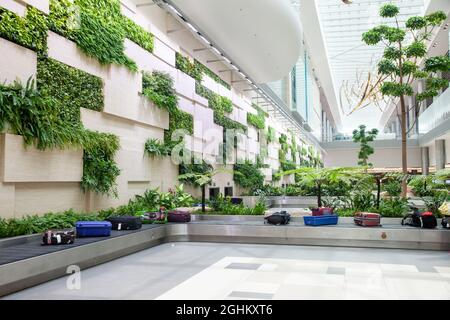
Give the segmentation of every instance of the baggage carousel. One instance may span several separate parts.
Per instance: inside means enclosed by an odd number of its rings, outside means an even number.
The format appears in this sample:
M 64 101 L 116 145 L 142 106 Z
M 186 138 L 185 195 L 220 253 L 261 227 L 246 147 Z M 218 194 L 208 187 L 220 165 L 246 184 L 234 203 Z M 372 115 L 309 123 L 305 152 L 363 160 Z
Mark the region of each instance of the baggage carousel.
M 0 240 L 0 297 L 66 275 L 68 267 L 74 265 L 84 269 L 164 243 L 185 241 L 263 244 L 335 246 L 427 250 L 450 250 L 450 231 L 443 229 L 426 230 L 399 225 L 399 219 L 382 219 L 383 227 L 366 228 L 354 226 L 349 218 L 340 218 L 339 225 L 314 227 L 304 226 L 302 218 L 294 218 L 291 224 L 284 226 L 264 225 L 262 217 L 222 216 L 199 216 L 193 216 L 193 222 L 186 224 L 144 225 L 142 229 L 134 231 L 113 231 L 111 236 L 106 238 L 79 238 L 73 245 L 53 246 L 41 246 L 41 235 L 32 235 Z

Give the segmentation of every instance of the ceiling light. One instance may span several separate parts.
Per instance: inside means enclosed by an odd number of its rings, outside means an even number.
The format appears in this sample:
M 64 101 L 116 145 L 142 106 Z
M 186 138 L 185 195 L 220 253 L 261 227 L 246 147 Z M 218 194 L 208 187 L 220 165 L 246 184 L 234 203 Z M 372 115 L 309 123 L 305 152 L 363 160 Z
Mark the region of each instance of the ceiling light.
M 223 58 L 227 63 L 232 64 L 231 59 L 230 61 L 227 57 L 223 56 Z
M 212 48 L 212 49 L 216 54 L 221 55 L 221 53 L 217 48 L 213 47 Z
M 197 29 L 191 24 L 188 22 L 186 22 L 186 25 L 194 32 L 198 34 L 199 33 Z
M 206 44 L 211 45 L 211 44 L 204 36 L 200 35 L 199 36 Z
M 167 4 L 167 7 L 176 14 L 182 18 L 183 18 L 182 14 L 171 5 L 169 4 Z

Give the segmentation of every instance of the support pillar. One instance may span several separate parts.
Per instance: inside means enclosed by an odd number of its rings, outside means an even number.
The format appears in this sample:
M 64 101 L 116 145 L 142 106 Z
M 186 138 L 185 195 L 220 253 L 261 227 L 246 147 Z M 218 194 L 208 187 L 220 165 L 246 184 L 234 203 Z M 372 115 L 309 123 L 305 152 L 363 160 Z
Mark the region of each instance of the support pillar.
M 422 175 L 428 175 L 429 173 L 429 147 L 421 147 L 421 153 L 422 171 Z
M 445 140 L 436 140 L 435 143 L 435 152 L 436 166 L 436 170 L 440 170 L 445 168 L 446 159 L 445 150 Z

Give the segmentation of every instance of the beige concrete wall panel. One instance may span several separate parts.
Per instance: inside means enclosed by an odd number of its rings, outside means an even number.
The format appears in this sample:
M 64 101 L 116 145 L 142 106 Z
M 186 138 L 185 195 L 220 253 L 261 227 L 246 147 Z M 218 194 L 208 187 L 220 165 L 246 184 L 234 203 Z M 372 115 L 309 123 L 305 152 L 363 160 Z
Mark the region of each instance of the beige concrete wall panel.
M 32 6 L 46 14 L 49 14 L 49 0 L 16 0 L 17 2 Z
M 17 80 L 24 84 L 27 82 L 30 77 L 35 77 L 37 66 L 37 56 L 35 52 L 0 37 L 0 84 L 10 84 Z
M 139 69 L 147 72 L 151 72 L 155 70 L 163 72 L 169 73 L 175 81 L 177 77 L 177 71 L 173 66 L 162 60 L 153 54 L 142 48 L 135 43 L 125 38 L 124 46 L 125 44 L 125 54 L 131 59 L 136 62 Z
M 26 14 L 26 6 L 22 3 L 17 2 L 19 1 L 9 0 L 0 0 L 0 7 L 2 7 L 12 12 L 21 17 L 24 17 Z
M 153 127 L 122 118 L 82 108 L 81 111 L 81 118 L 84 125 L 87 129 L 115 134 L 120 137 L 122 145 L 125 145 L 125 142 L 132 141 L 139 143 L 145 142 L 149 138 L 163 139 L 164 135 L 164 129 Z
M 179 185 L 178 179 L 178 166 L 172 163 L 171 158 L 160 158 L 156 157 L 151 159 L 150 163 L 151 167 L 151 182 L 150 184 L 152 188 L 158 187 L 160 190 L 165 192 L 177 185 Z
M 180 70 L 176 70 L 175 84 L 175 88 L 178 94 L 183 96 L 187 98 L 188 99 L 193 100 L 204 105 L 204 106 L 208 106 L 208 101 L 204 98 L 197 95 L 196 96 L 195 85 L 195 79 L 194 79 Z
M 144 123 L 156 128 L 167 130 L 169 129 L 169 113 L 165 110 L 154 105 L 149 99 L 144 96 L 139 96 L 139 104 L 137 110 L 137 114 L 136 121 Z
M 0 218 L 13 218 L 15 215 L 15 184 L 11 183 L 4 183 L 0 182 Z
M 356 166 L 358 161 L 357 156 L 359 149 L 327 149 L 327 154 L 324 158 L 324 163 L 325 167 L 348 166 Z M 401 148 L 375 148 L 375 154 L 369 157 L 369 161 L 376 167 L 381 168 L 385 167 L 390 168 L 397 168 L 401 167 Z M 421 166 L 421 157 L 420 148 L 412 147 L 408 149 L 408 166 L 420 168 Z M 434 167 L 434 162 L 432 162 L 432 151 L 430 147 L 430 165 Z
M 83 154 L 82 150 L 51 150 L 41 151 L 32 146 L 24 147 L 23 138 L 17 135 L 5 134 L 4 139 L 4 175 L 3 180 L 6 182 L 77 182 L 81 181 L 83 167 L 82 158 Z
M 30 214 L 43 214 L 49 212 L 61 212 L 69 209 L 73 209 L 81 212 L 85 210 L 85 206 L 84 193 L 81 188 L 79 183 L 65 182 L 67 183 L 17 183 L 15 186 L 15 216 L 17 217 Z
M 57 60 L 68 65 L 104 79 L 108 78 L 109 72 L 109 67 L 101 65 L 98 60 L 87 56 L 79 49 L 75 43 L 53 32 L 49 31 L 47 40 L 48 46 L 48 53 L 49 57 Z
M 154 40 L 154 48 L 153 52 L 155 56 L 156 56 L 168 64 L 174 67 L 175 67 L 175 51 L 169 46 L 159 39 L 159 38 L 155 37 Z

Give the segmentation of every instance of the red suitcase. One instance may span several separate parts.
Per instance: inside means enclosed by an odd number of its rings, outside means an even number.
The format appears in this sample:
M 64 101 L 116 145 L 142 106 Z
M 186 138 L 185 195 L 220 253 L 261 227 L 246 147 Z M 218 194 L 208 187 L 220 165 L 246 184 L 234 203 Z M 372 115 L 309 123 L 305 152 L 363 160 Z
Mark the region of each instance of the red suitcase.
M 372 227 L 381 226 L 381 215 L 376 213 L 360 212 L 356 212 L 354 218 L 354 223 L 357 225 L 367 227 Z
M 324 207 L 319 207 L 321 208 L 316 208 L 312 209 L 312 216 L 316 216 L 331 215 L 333 214 L 333 210 L 332 208 Z
M 177 210 L 173 210 L 168 212 L 168 222 L 182 223 L 186 223 L 191 221 L 191 213 L 186 211 Z

